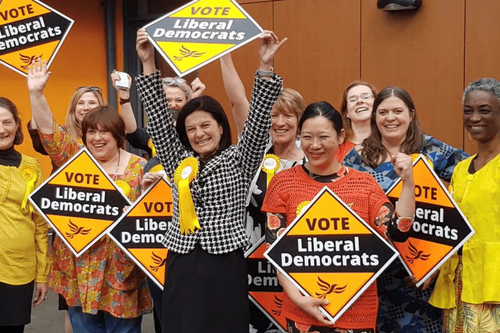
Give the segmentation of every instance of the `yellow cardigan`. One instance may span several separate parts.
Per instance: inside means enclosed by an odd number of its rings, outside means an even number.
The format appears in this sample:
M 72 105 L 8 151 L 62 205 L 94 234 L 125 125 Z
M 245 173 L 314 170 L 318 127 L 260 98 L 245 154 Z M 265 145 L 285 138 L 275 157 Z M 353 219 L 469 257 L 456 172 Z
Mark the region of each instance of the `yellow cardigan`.
M 47 224 L 42 216 L 26 201 L 25 208 L 22 208 L 24 200 L 30 192 L 43 182 L 43 174 L 37 159 L 22 155 L 22 160 L 19 167 L 0 165 L 0 282 L 12 285 L 19 285 L 26 284 L 34 280 L 39 283 L 47 283 L 50 269 L 47 255 L 48 251 L 48 231 Z
M 462 254 L 463 270 L 462 283 L 463 281 L 462 302 L 474 304 L 481 304 L 487 302 L 500 302 L 500 155 L 497 156 L 474 174 L 468 174 L 468 168 L 474 157 L 469 158 L 459 163 L 454 170 L 450 186 L 453 197 L 476 232 L 469 241 L 464 244 Z M 455 270 L 458 264 L 458 256 L 456 254 L 442 266 L 433 294 L 428 302 L 439 308 L 447 309 L 455 307 L 455 294 L 453 282 L 455 275 Z

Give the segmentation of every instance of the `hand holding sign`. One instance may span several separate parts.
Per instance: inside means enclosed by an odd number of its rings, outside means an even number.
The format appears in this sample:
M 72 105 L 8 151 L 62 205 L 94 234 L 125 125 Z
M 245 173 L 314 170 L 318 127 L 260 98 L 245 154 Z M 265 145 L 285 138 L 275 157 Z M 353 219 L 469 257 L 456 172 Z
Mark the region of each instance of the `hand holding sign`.
M 137 33 L 136 46 L 136 50 L 139 57 L 143 65 L 143 70 L 145 75 L 151 74 L 155 72 L 154 51 L 153 45 L 150 43 L 148 33 L 143 29 L 139 29 Z
M 260 64 L 259 69 L 267 71 L 271 69 L 272 62 L 276 53 L 287 40 L 287 38 L 285 38 L 280 42 L 278 38 L 274 32 L 265 30 L 260 36 L 261 40 L 261 45 L 259 50 Z
M 329 302 L 327 299 L 315 298 L 307 295 L 303 295 L 295 285 L 287 278 L 282 274 L 278 274 L 278 279 L 284 290 L 292 302 L 298 306 L 302 310 L 312 317 L 325 325 L 329 326 L 335 324 L 327 318 L 320 310 L 320 306 L 325 306 L 329 304 Z

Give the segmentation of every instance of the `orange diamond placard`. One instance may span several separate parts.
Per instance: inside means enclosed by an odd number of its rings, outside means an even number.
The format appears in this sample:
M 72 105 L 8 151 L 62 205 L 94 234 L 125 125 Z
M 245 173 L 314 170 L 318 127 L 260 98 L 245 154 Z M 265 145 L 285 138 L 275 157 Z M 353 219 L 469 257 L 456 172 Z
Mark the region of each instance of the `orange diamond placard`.
M 262 33 L 262 28 L 233 0 L 195 0 L 145 26 L 151 42 L 174 70 L 180 77 L 198 69 L 209 63 L 257 38 Z
M 409 274 L 414 276 L 419 280 L 417 288 L 429 277 L 474 234 L 474 230 L 438 177 L 425 156 L 419 155 L 413 163 L 413 171 L 415 187 L 415 197 L 416 205 L 415 218 L 409 238 L 405 243 L 394 243 L 400 254 L 400 258 Z M 402 189 L 402 183 L 400 179 L 387 191 L 387 195 L 394 205 L 398 200 Z
M 282 288 L 277 278 L 275 269 L 267 260 L 264 256 L 264 252 L 266 249 L 265 237 L 263 237 L 246 252 L 246 256 L 248 272 L 248 278 L 249 298 L 255 306 L 267 316 L 271 322 L 283 332 L 286 333 L 286 319 L 282 310 L 283 292 Z
M 108 232 L 109 235 L 122 250 L 133 259 L 140 268 L 163 290 L 165 272 L 166 266 L 167 250 L 162 243 L 165 234 L 172 219 L 173 208 L 171 186 L 166 180 L 162 178 L 142 194 L 140 198 L 136 200 L 128 211 L 118 220 L 113 225 Z
M 375 280 L 378 276 L 397 256 L 396 250 L 364 221 L 330 189 L 324 187 L 316 196 L 302 211 L 263 255 L 305 295 L 317 298 L 327 299 L 331 302 L 320 310 L 334 323 Z
M 124 207 L 130 205 L 130 201 L 125 196 L 86 148 L 82 148 L 78 153 L 69 160 L 31 194 L 29 199 L 32 204 L 44 217 L 73 253 L 78 257 L 103 236 L 116 220 L 121 216 Z
M 75 21 L 58 12 L 52 8 L 41 2 L 36 0 L 2 0 L 0 3 L 0 63 L 1 63 L 22 75 L 27 76 L 28 67 L 38 58 L 48 59 L 48 65 L 49 67 Z

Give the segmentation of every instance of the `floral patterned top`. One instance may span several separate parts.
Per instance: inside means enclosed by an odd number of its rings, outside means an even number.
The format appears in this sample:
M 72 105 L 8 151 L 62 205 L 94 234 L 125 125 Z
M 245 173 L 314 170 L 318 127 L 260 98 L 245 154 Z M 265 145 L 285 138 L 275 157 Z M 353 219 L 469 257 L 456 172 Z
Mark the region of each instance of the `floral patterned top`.
M 97 314 L 98 311 L 105 311 L 118 318 L 134 318 L 152 311 L 152 303 L 145 273 L 107 236 L 104 236 L 79 257 L 77 259 L 60 238 L 56 238 L 53 245 L 52 269 L 49 283 L 53 290 L 63 296 L 70 307 L 81 306 L 84 313 Z M 60 126 L 55 124 L 54 134 L 47 134 L 39 133 L 45 149 L 56 165 L 61 166 L 84 146 L 80 143 L 70 139 L 68 133 Z M 146 164 L 146 160 L 135 155 L 132 155 L 123 174 L 116 177 L 116 181 L 120 180 L 126 182 L 130 187 L 129 200 L 134 201 L 140 196 L 143 171 Z
M 45 134 L 40 131 L 38 131 L 42 144 L 51 159 L 52 163 L 58 167 L 61 167 L 64 163 L 78 152 L 83 146 L 83 142 L 80 140 L 76 141 L 72 139 L 62 126 L 58 124 L 54 121 L 54 132 L 51 134 Z
M 116 317 L 123 318 L 134 318 L 150 312 L 152 307 L 150 293 L 147 284 L 146 276 L 142 271 L 108 236 L 104 236 L 79 257 L 75 257 L 60 238 L 56 239 L 53 246 L 53 264 L 50 279 L 50 285 L 56 293 L 62 294 L 70 307 L 81 306 L 84 313 L 97 314 L 98 311 L 105 311 Z M 121 180 L 129 184 L 131 190 L 128 197 L 132 202 L 140 196 L 143 171 L 146 160 L 133 154 L 123 175 L 118 175 L 115 180 Z
M 442 333 L 442 317 L 441 310 L 437 309 L 428 303 L 429 298 L 433 289 L 433 285 L 424 291 L 409 289 L 403 279 L 408 275 L 400 261 L 394 261 L 377 279 L 379 302 L 377 325 L 377 332 L 404 332 L 427 333 Z M 454 169 L 458 162 L 469 157 L 463 150 L 452 147 L 426 134 L 420 152 L 432 162 L 434 170 L 440 178 L 449 182 Z M 356 149 L 352 149 L 343 160 L 344 165 L 371 174 L 385 192 L 389 189 L 398 177 L 391 162 L 384 162 L 374 169 L 363 162 L 360 155 Z

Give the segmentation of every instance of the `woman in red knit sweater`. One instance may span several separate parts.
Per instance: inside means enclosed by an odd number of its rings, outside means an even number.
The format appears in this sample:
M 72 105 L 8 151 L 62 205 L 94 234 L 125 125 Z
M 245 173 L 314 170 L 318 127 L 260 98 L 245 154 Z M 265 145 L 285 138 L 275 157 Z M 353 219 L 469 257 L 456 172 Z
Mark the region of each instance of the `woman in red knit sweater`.
M 401 153 L 393 156 L 392 161 L 398 174 L 403 179 L 403 187 L 396 210 L 390 203 L 383 191 L 372 176 L 341 165 L 335 157 L 338 148 L 344 139 L 341 116 L 327 101 L 309 104 L 300 120 L 299 125 L 302 148 L 308 160 L 306 164 L 285 170 L 274 176 L 268 188 L 262 209 L 271 218 L 280 220 L 281 226 L 277 230 L 286 227 L 296 218 L 298 204 L 312 200 L 323 187 L 327 186 L 339 196 L 345 203 L 352 203 L 351 208 L 385 238 L 392 242 L 401 242 L 406 240 L 410 228 L 415 208 L 413 175 L 411 157 Z M 283 304 L 283 309 L 287 320 L 288 332 L 298 333 L 311 332 L 327 333 L 340 332 L 371 332 L 375 331 L 378 302 L 377 297 L 376 284 L 372 284 L 343 315 L 333 324 L 319 310 L 319 306 L 328 304 L 327 300 L 305 296 L 284 276 L 278 273 L 278 279 L 286 294 Z M 276 233 L 266 229 L 266 241 L 271 244 L 277 237 Z

